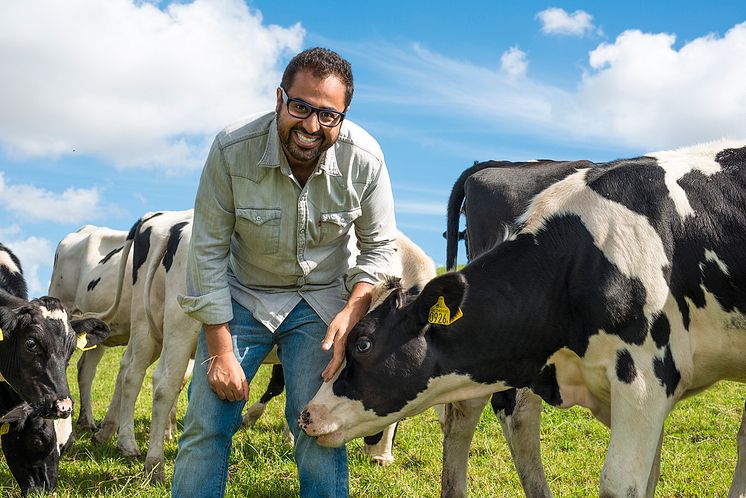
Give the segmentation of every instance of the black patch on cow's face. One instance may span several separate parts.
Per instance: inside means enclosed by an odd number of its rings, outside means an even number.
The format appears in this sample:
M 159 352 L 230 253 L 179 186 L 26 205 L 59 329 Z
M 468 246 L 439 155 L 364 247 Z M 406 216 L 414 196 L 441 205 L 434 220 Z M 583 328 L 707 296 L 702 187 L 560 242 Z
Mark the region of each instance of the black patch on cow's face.
M 651 335 L 657 347 L 661 348 L 669 342 L 670 334 L 670 323 L 665 313 L 660 313 L 655 319 L 651 328 Z
M 122 251 L 123 249 L 123 245 L 122 247 L 116 248 L 111 251 L 102 258 L 99 262 L 99 264 L 105 264 L 116 254 Z
M 681 379 L 681 375 L 676 366 L 672 354 L 670 346 L 667 346 L 663 358 L 654 358 L 653 364 L 655 374 L 665 388 L 667 396 L 672 397 Z
M 146 262 L 150 247 L 150 235 L 152 231 L 152 227 L 148 227 L 143 230 L 138 230 L 135 236 L 134 245 L 132 276 L 133 287 L 137 281 L 137 274 L 140 268 Z
M 627 349 L 622 349 L 617 352 L 616 371 L 617 378 L 622 382 L 629 384 L 635 380 L 637 373 L 633 358 Z
M 88 284 L 87 289 L 89 292 L 93 290 L 100 281 L 101 279 L 100 277 L 94 280 L 93 280 Z
M 178 248 L 183 228 L 190 223 L 185 221 L 186 222 L 181 222 L 174 225 L 170 228 L 166 251 L 163 258 L 163 265 L 168 273 L 173 262 L 173 259 Z
M 516 399 L 517 393 L 516 389 L 510 389 L 508 390 L 494 393 L 491 398 L 491 406 L 496 415 L 501 411 L 503 411 L 506 417 L 512 415 L 516 405 Z

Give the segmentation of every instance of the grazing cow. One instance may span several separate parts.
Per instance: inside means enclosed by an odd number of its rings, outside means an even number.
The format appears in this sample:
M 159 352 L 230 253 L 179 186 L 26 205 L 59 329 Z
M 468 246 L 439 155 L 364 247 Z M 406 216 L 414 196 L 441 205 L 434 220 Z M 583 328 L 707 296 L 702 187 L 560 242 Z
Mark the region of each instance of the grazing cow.
M 24 401 L 8 383 L 0 381 L 0 415 L 0 429 L 2 450 L 11 472 L 17 482 L 23 495 L 36 491 L 53 490 L 57 481 L 59 460 L 62 454 L 73 442 L 72 423 L 69 417 L 52 420 L 47 420 L 41 416 L 39 411 Z M 20 262 L 11 251 L 0 243 L 0 289 L 22 301 L 27 301 L 27 288 Z M 98 321 L 87 320 L 83 322 L 74 321 L 70 324 L 76 332 L 76 336 L 85 335 L 85 347 L 91 347 L 106 338 L 107 329 L 104 324 Z M 37 300 L 51 316 L 50 310 L 55 310 L 54 315 L 62 318 L 64 310 L 57 308 L 58 302 L 50 297 Z M 61 353 L 65 367 L 73 351 L 73 345 L 78 343 L 78 339 L 65 336 L 63 342 L 64 349 Z M 53 341 L 35 341 L 46 346 Z M 27 348 L 29 340 L 40 339 L 31 335 L 27 340 Z M 43 365 L 45 361 L 36 359 L 37 364 Z
M 436 277 L 418 294 L 395 287 L 382 305 L 351 330 L 346 349 L 346 364 L 333 381 L 324 384 L 300 416 L 299 425 L 322 445 L 336 446 L 436 404 L 473 398 L 508 389 L 528 387 L 549 403 L 559 407 L 584 406 L 611 429 L 609 449 L 600 479 L 600 496 L 652 496 L 657 482 L 664 420 L 679 400 L 702 391 L 723 378 L 746 383 L 746 259 L 746 141 L 713 143 L 582 168 L 538 193 L 520 219 L 520 228 L 505 242 L 471 261 L 463 270 Z M 733 497 L 745 494 L 746 462 L 739 458 L 730 492 Z M 739 456 L 744 456 L 744 438 L 739 438 Z

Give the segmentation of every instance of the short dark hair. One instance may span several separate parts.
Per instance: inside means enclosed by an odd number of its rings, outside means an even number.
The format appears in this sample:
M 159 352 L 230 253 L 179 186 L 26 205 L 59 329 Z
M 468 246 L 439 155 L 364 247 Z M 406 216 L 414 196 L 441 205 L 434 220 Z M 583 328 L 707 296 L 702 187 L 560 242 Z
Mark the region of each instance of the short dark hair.
M 281 84 L 283 88 L 287 89 L 291 87 L 296 73 L 302 70 L 311 72 L 315 77 L 323 78 L 334 76 L 344 83 L 346 88 L 345 95 L 345 107 L 349 106 L 353 96 L 354 88 L 352 72 L 350 63 L 335 52 L 326 48 L 316 47 L 305 50 L 294 56 L 288 64 L 283 74 Z

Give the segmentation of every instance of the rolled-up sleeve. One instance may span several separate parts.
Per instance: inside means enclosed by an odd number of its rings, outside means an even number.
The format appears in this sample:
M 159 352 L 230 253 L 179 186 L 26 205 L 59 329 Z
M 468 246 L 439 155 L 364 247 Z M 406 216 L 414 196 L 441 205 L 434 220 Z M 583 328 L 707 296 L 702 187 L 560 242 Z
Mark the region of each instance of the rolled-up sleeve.
M 392 273 L 393 265 L 396 249 L 395 243 L 397 234 L 394 212 L 393 196 L 389 177 L 385 164 L 382 162 L 374 178 L 365 189 L 361 201 L 362 215 L 355 220 L 355 233 L 358 240 L 358 247 L 360 251 L 355 266 L 349 269 L 344 276 L 345 287 L 349 293 L 357 282 L 377 283 Z
M 186 274 L 187 294 L 178 297 L 178 302 L 186 314 L 205 324 L 217 324 L 229 322 L 233 317 L 227 274 L 231 238 L 235 222 L 233 192 L 230 174 L 218 139 L 216 138 L 211 147 L 200 181 L 195 201 L 193 225 Z

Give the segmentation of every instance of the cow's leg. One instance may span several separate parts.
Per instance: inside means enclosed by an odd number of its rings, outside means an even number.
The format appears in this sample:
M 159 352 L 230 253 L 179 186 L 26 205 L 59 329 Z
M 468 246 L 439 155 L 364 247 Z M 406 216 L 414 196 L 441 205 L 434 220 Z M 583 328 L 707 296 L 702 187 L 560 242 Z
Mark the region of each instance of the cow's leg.
M 124 374 L 122 381 L 122 397 L 119 416 L 120 420 L 117 447 L 121 454 L 128 457 L 139 457 L 141 454 L 137 445 L 134 430 L 134 411 L 137 398 L 147 369 L 157 358 L 160 352 L 160 346 L 146 328 L 141 331 L 133 330 L 127 348 L 132 350 L 131 360 Z M 163 427 L 161 427 L 161 439 L 163 432 Z
M 284 379 L 284 373 L 281 364 L 273 365 L 270 380 L 266 390 L 259 400 L 253 404 L 245 413 L 243 417 L 242 426 L 248 428 L 252 427 L 264 412 L 268 402 L 275 397 L 281 394 L 284 389 L 285 384 Z
M 648 478 L 648 482 L 645 496 L 648 498 L 654 498 L 654 494 L 660 475 L 660 461 L 662 448 L 663 436 L 663 432 L 661 432 L 658 443 L 658 445 L 654 461 Z
M 98 431 L 93 436 L 91 441 L 95 444 L 100 444 L 111 439 L 111 438 L 117 430 L 119 425 L 119 416 L 121 403 L 123 379 L 131 357 L 131 349 L 126 347 L 120 362 L 120 367 L 115 384 L 115 388 L 104 419 Z
M 177 413 L 178 395 L 174 398 L 174 402 L 170 412 L 168 425 L 164 433 L 164 439 L 171 440 L 177 428 Z M 188 361 L 187 368 L 184 374 L 184 377 L 179 388 L 179 394 L 181 393 L 188 383 L 192 373 L 194 364 L 194 359 L 190 358 Z
M 164 465 L 164 436 L 166 432 L 172 407 L 174 407 L 192 355 L 196 346 L 197 335 L 188 338 L 180 333 L 184 328 L 169 327 L 167 332 L 172 332 L 165 336 L 161 357 L 154 373 L 154 382 L 152 412 L 148 448 L 145 460 L 145 472 L 150 475 L 151 483 L 165 482 Z
M 373 436 L 368 436 L 364 438 L 365 445 L 364 448 L 364 453 L 370 456 L 373 463 L 385 466 L 389 465 L 394 462 L 393 449 L 393 443 L 398 423 L 395 423 L 390 425 L 381 432 Z
M 741 423 L 737 437 L 738 458 L 732 482 L 728 496 L 730 498 L 741 498 L 746 497 L 746 406 L 745 404 Z
M 542 406 L 541 398 L 528 389 L 520 389 L 496 393 L 492 398 L 492 406 L 500 423 L 509 448 L 526 497 L 552 497 L 546 477 L 541 456 L 540 439 L 540 421 Z
M 627 384 L 616 379 L 613 373 L 610 385 L 611 397 L 610 415 L 611 429 L 608 453 L 602 471 L 600 483 L 600 496 L 604 498 L 617 497 L 631 498 L 644 496 L 646 492 L 665 418 L 670 410 L 671 403 L 667 398 L 665 392 L 645 393 L 639 384 L 644 381 Z M 649 382 L 653 390 L 660 389 L 658 382 Z
M 78 422 L 79 427 L 83 430 L 94 432 L 97 428 L 93 416 L 91 395 L 92 385 L 96 369 L 106 350 L 106 346 L 100 345 L 92 350 L 84 351 L 81 355 L 77 363 L 77 377 L 80 395 L 80 408 Z
M 445 420 L 441 427 L 444 432 L 442 482 L 441 497 L 458 498 L 467 497 L 467 466 L 469 450 L 474 431 L 489 397 L 484 397 L 447 404 L 445 408 Z

